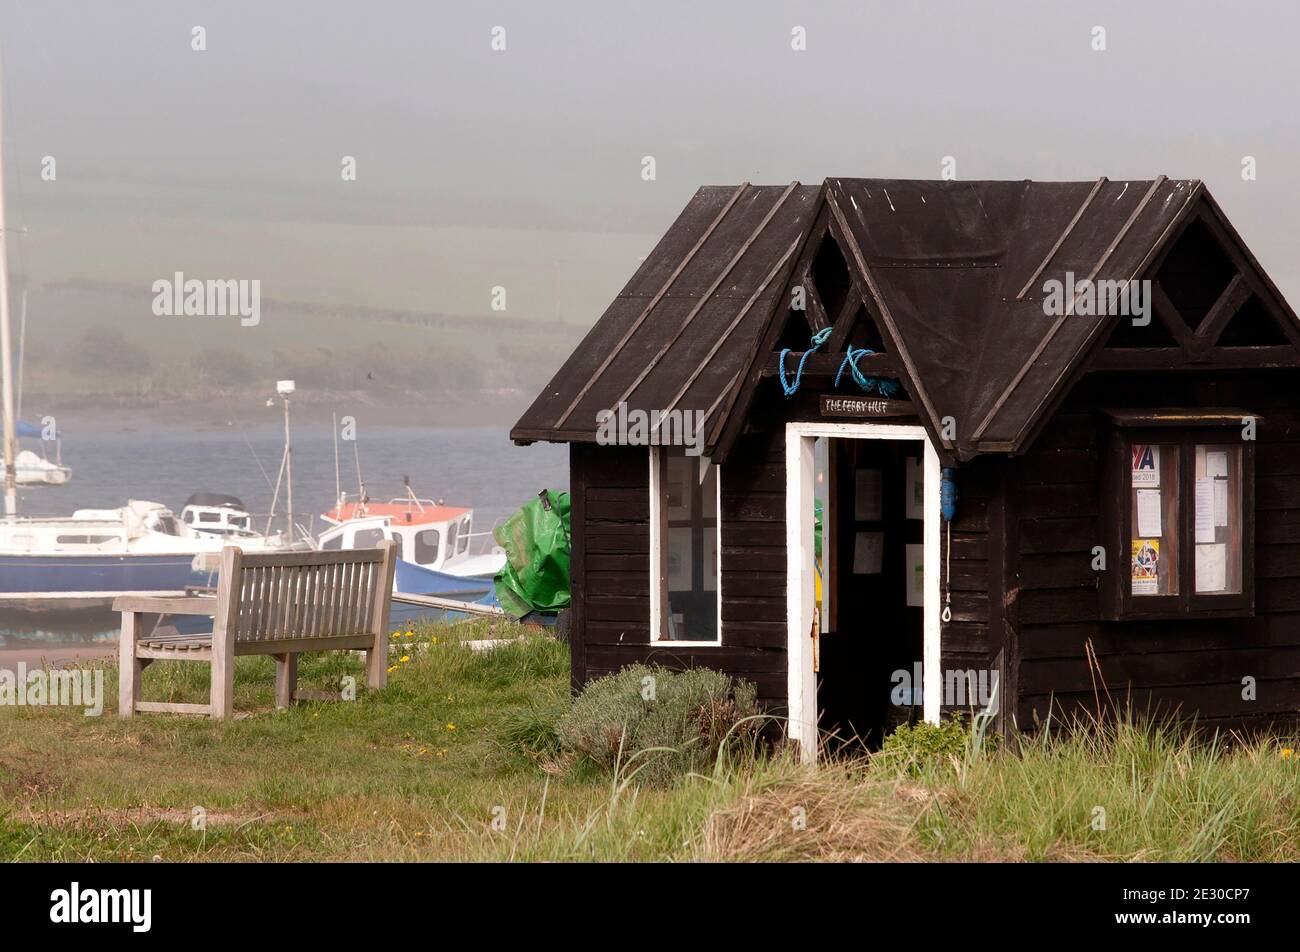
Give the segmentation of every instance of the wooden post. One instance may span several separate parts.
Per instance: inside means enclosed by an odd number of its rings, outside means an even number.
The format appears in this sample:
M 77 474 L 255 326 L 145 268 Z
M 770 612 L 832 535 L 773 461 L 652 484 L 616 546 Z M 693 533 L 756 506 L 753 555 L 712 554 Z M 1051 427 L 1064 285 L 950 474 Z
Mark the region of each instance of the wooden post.
M 121 616 L 121 627 L 119 645 L 119 694 L 118 713 L 120 717 L 129 718 L 133 716 L 136 702 L 140 698 L 142 666 L 140 661 L 135 655 L 140 615 L 132 611 L 122 611 Z
M 222 549 L 219 573 L 216 613 L 214 617 L 211 668 L 211 718 L 224 719 L 232 714 L 233 704 L 234 644 L 239 622 L 240 595 L 242 587 L 242 550 L 234 545 Z
M 385 540 L 378 546 L 385 551 L 372 596 L 374 600 L 371 613 L 374 646 L 367 651 L 367 684 L 370 689 L 383 689 L 387 684 L 389 618 L 396 563 L 396 543 L 391 540 Z
M 290 707 L 296 695 L 297 677 L 297 653 L 288 653 L 275 656 L 276 668 L 276 707 L 281 710 Z

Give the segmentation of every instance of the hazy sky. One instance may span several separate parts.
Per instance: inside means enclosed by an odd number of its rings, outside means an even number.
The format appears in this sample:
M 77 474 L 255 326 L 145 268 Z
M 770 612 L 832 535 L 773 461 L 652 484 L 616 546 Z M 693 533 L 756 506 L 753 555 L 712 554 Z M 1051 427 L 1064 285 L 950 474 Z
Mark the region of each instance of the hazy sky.
M 80 278 L 142 287 L 179 269 L 192 276 L 260 278 L 263 297 L 486 314 L 492 285 L 506 286 L 510 312 L 592 322 L 699 184 L 813 182 L 831 175 L 936 178 L 944 155 L 956 157 L 958 178 L 1082 179 L 1169 176 L 1203 178 L 1293 304 L 1300 299 L 1296 36 L 1300 34 L 1300 6 L 1292 3 L 1084 2 L 897 3 L 773 2 L 385 2 L 0 0 L 0 41 L 6 102 L 5 151 L 10 225 L 29 229 L 10 257 L 15 279 L 40 284 Z M 341 180 L 344 155 L 357 157 L 357 181 Z M 57 181 L 41 181 L 41 159 L 57 160 Z M 1257 159 L 1258 180 L 1241 180 L 1245 155 Z M 795 26 L 806 28 L 807 51 L 790 49 Z M 506 28 L 506 51 L 491 50 L 494 26 Z M 645 155 L 656 159 L 657 180 L 640 178 Z M 206 29 L 206 51 L 191 50 L 194 26 Z M 1092 50 L 1094 26 L 1106 28 L 1106 51 Z

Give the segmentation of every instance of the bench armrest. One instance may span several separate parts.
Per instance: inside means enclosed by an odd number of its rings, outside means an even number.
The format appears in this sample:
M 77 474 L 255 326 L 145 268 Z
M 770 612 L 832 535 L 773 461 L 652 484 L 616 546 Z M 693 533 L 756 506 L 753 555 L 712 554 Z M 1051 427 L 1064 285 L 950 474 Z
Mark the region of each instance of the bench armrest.
M 113 611 L 168 614 L 175 615 L 198 615 L 211 617 L 216 615 L 217 598 L 209 596 L 151 596 L 125 595 L 114 598 Z

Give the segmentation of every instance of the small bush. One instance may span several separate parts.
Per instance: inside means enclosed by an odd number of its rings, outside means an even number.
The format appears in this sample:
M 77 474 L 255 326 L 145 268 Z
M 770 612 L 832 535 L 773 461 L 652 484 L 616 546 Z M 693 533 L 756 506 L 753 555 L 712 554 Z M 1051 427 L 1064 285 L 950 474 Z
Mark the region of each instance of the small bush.
M 936 725 L 928 722 L 901 726 L 884 740 L 879 756 L 888 763 L 901 767 L 906 767 L 911 773 L 918 774 L 929 768 L 949 764 L 955 758 L 960 761 L 965 758 L 970 746 L 970 740 L 965 723 L 959 718 L 955 717 Z
M 653 784 L 663 784 L 684 773 L 710 771 L 720 754 L 739 749 L 753 738 L 758 726 L 755 686 L 710 669 L 698 668 L 677 672 L 653 666 L 636 665 L 589 683 L 557 726 L 558 738 L 565 749 L 581 755 L 610 773 L 620 768 L 635 771 L 638 779 Z

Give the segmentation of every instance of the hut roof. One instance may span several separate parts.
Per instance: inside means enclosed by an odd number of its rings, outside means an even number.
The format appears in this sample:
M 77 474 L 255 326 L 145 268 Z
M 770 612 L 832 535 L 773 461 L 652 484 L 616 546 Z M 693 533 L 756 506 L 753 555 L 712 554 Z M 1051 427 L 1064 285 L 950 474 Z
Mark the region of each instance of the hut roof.
M 609 309 L 511 432 L 514 440 L 595 440 L 597 412 L 626 400 L 629 407 L 651 411 L 678 408 L 706 411 L 706 452 L 726 454 L 719 442 L 728 416 L 748 412 L 772 323 L 787 319 L 784 291 L 802 247 L 819 221 L 834 221 L 849 269 L 886 341 L 906 370 L 904 384 L 932 432 L 940 432 L 945 416 L 955 421 L 957 437 L 951 448 L 962 456 L 1021 450 L 1093 348 L 1107 335 L 1118 315 L 1046 308 L 1044 282 L 1126 281 L 1141 278 L 1193 207 L 1205 205 L 1222 217 L 1200 181 L 1159 179 L 1127 182 L 939 181 L 830 178 L 822 186 L 705 187 L 696 195 Z M 1300 322 L 1242 245 L 1237 252 L 1256 270 L 1255 285 L 1266 288 L 1298 338 Z M 1223 231 L 1240 245 L 1225 217 Z

